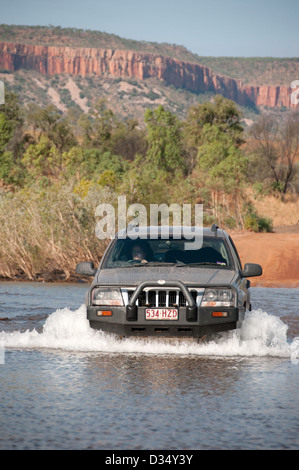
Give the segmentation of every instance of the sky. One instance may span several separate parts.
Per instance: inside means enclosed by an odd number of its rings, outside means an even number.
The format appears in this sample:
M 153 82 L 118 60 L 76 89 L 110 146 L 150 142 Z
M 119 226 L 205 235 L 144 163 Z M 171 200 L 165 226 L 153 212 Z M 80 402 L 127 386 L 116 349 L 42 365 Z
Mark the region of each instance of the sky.
M 124 38 L 162 43 L 163 42 L 185 46 L 188 50 L 201 56 L 274 57 L 299 57 L 299 0 L 143 0 L 0 0 L 0 23 L 22 25 L 49 25 L 97 30 L 118 35 Z

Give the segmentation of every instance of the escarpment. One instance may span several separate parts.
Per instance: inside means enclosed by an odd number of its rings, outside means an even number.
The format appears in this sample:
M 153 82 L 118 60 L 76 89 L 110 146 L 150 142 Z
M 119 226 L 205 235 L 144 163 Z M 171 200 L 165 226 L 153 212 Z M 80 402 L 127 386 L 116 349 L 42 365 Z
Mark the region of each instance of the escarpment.
M 79 47 L 70 47 L 24 44 L 8 42 L 0 42 L 0 68 L 11 72 L 23 69 L 34 70 L 46 75 L 63 74 L 68 74 L 86 76 L 92 75 L 112 77 L 133 77 L 140 80 L 153 77 L 177 88 L 182 88 L 195 93 L 211 92 L 220 94 L 227 98 L 231 99 L 243 106 L 265 106 L 273 108 L 283 106 L 287 108 L 295 107 L 291 101 L 292 88 L 285 86 L 263 85 L 245 85 L 239 80 L 215 74 L 210 68 L 196 63 L 180 60 L 165 56 L 128 50 L 120 50 Z

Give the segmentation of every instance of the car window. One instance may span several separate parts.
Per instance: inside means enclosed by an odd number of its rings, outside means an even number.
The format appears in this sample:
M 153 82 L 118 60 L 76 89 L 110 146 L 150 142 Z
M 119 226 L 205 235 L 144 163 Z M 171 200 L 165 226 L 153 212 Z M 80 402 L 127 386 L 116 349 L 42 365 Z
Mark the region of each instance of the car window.
M 202 248 L 193 250 L 191 245 L 184 239 L 150 239 L 146 240 L 142 239 L 133 240 L 129 239 L 117 239 L 108 253 L 103 263 L 103 268 L 109 268 L 124 267 L 141 264 L 145 265 L 148 264 L 174 263 L 178 265 L 216 265 L 226 267 L 232 265 L 230 252 L 224 239 L 213 237 L 204 237 Z

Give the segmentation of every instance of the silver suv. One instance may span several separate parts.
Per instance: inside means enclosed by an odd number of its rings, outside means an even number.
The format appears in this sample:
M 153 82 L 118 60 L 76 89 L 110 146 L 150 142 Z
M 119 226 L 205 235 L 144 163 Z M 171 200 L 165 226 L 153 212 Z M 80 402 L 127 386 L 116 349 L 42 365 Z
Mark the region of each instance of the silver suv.
M 244 317 L 246 309 L 251 310 L 248 277 L 259 276 L 263 273 L 261 266 L 256 264 L 246 264 L 242 270 L 240 258 L 231 237 L 224 231 L 214 225 L 210 228 L 203 228 L 201 247 L 194 249 L 194 242 L 184 236 L 183 227 L 168 227 L 168 237 L 161 227 L 147 227 L 140 229 L 139 238 L 134 240 L 123 233 L 117 234 L 108 247 L 97 270 L 91 262 L 82 262 L 77 265 L 76 272 L 81 275 L 95 276 L 86 297 L 87 315 L 91 327 L 122 336 L 187 337 L 199 338 L 208 334 L 230 330 L 237 328 Z

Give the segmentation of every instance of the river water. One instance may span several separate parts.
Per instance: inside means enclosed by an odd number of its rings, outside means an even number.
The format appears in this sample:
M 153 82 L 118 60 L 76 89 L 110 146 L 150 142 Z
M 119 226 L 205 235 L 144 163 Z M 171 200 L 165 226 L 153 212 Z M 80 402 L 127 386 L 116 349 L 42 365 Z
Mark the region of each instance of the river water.
M 0 363 L 1 402 L 0 449 L 95 449 L 116 450 L 169 449 L 299 449 L 299 289 L 251 288 L 253 310 L 247 314 L 241 329 L 218 336 L 209 342 L 198 344 L 188 341 L 175 344 L 164 341 L 130 339 L 120 340 L 90 329 L 85 317 L 84 296 L 88 286 L 84 284 L 62 284 L 1 282 L 0 287 Z

